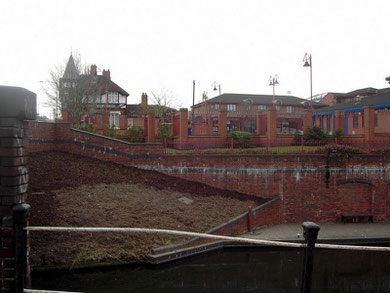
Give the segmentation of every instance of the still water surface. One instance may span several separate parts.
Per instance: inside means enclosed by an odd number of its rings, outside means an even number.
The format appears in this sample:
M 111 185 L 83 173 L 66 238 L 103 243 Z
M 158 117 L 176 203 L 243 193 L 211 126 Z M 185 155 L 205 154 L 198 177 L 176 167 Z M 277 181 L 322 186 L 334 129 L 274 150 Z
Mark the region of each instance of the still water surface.
M 295 249 L 256 249 L 251 248 L 235 250 L 225 250 L 212 254 L 200 256 L 178 263 L 155 267 L 120 268 L 88 271 L 44 273 L 32 273 L 33 289 L 61 290 L 89 292 L 161 292 L 165 293 L 186 292 L 266 292 L 285 293 L 300 292 L 300 288 L 303 258 L 303 252 Z M 316 250 L 314 256 L 314 266 L 312 292 L 390 292 L 390 253 L 325 250 Z

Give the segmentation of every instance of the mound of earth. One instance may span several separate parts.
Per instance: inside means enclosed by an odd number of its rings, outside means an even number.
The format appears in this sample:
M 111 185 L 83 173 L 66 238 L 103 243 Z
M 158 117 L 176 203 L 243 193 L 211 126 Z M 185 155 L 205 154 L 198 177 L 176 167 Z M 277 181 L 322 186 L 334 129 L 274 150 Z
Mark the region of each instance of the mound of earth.
M 265 202 L 264 199 L 236 192 L 217 189 L 206 185 L 169 176 L 153 171 L 148 171 L 61 152 L 43 152 L 30 154 L 28 163 L 30 180 L 27 201 L 31 206 L 30 226 L 136 227 L 170 229 L 199 232 L 205 232 L 247 211 L 248 206 L 256 206 Z M 147 234 L 99 233 L 41 232 L 31 231 L 31 266 L 40 268 L 57 266 L 76 267 L 88 265 L 122 263 L 142 261 L 152 248 L 163 246 L 186 240 L 178 237 Z

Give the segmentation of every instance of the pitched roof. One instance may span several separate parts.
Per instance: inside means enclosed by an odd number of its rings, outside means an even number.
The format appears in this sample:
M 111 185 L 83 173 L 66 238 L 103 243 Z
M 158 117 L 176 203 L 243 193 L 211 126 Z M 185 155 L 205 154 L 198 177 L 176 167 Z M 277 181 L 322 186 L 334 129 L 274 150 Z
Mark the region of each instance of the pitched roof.
M 213 103 L 234 104 L 245 103 L 249 102 L 253 104 L 266 105 L 273 105 L 273 95 L 264 95 L 242 94 L 226 93 L 219 96 L 206 100 L 206 103 Z M 309 100 L 300 98 L 293 96 L 275 95 L 275 100 L 281 101 L 282 105 L 300 106 L 306 102 L 310 102 Z M 324 107 L 325 105 L 313 101 L 313 106 L 318 108 L 319 107 Z M 203 103 L 199 103 L 194 106 L 199 106 Z
M 79 71 L 76 66 L 72 54 L 71 54 L 68 61 L 62 78 L 65 79 L 73 79 L 78 77 L 79 75 Z
M 97 76 L 99 85 L 100 84 L 103 84 L 107 86 L 106 89 L 107 91 L 112 92 L 118 92 L 122 94 L 122 95 L 129 96 L 129 93 L 128 93 L 118 85 L 110 79 L 104 76 Z
M 94 84 L 99 88 L 96 88 L 96 90 L 100 90 L 100 94 L 103 94 L 107 92 L 118 92 L 123 95 L 128 96 L 129 96 L 129 93 L 128 93 L 114 82 L 110 79 L 105 76 L 99 75 L 95 76 L 91 75 L 86 75 L 84 74 L 79 76 L 79 82 L 80 82 L 86 86 L 91 88 Z
M 144 115 L 143 109 L 141 104 L 129 104 L 131 105 L 127 105 L 127 116 L 130 117 L 140 117 Z M 156 114 L 160 112 L 160 107 L 165 110 L 163 112 L 167 114 L 164 116 L 169 116 L 173 113 L 179 112 L 176 109 L 164 106 L 154 105 L 147 105 L 147 112 L 153 112 Z
M 345 103 L 335 104 L 337 105 L 322 108 L 315 111 L 315 115 L 325 115 L 325 113 L 331 113 L 337 110 L 343 110 L 348 112 L 357 111 L 361 111 L 363 107 L 369 106 L 373 106 L 377 109 L 390 107 L 390 88 L 380 90 L 378 94 L 356 98 L 352 100 Z

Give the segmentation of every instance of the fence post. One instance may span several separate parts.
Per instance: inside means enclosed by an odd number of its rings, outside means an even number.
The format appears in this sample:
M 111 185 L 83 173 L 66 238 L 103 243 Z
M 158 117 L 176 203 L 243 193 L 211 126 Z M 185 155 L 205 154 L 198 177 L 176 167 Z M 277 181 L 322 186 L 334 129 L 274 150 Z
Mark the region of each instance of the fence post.
M 30 275 L 28 256 L 28 232 L 24 228 L 27 226 L 30 212 L 30 206 L 24 203 L 23 204 L 19 204 L 13 207 L 14 230 L 15 232 L 15 292 L 23 292 L 24 288 L 29 288 L 31 284 Z
M 267 155 L 269 152 L 269 144 L 270 146 L 269 138 L 267 138 L 266 151 Z
M 302 135 L 301 140 L 301 153 L 304 153 L 304 140 Z
M 252 232 L 253 230 L 253 215 L 252 208 L 250 205 L 248 208 L 248 232 Z
M 312 276 L 313 266 L 313 251 L 320 227 L 316 224 L 312 222 L 305 222 L 302 224 L 303 230 L 303 235 L 305 239 L 306 245 L 304 252 L 304 260 L 302 277 L 301 290 L 302 293 L 310 293 L 311 289 Z

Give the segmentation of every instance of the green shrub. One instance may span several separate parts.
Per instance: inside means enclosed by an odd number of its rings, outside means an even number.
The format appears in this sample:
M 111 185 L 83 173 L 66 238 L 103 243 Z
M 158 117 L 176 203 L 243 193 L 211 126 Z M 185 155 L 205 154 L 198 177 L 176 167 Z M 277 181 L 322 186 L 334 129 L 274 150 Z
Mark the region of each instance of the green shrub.
M 339 128 L 337 130 L 336 128 L 331 136 L 332 139 L 338 139 L 336 140 L 340 141 L 343 135 L 343 130 Z
M 304 140 L 327 140 L 329 137 L 321 128 L 317 126 L 313 126 L 313 127 L 310 128 L 310 127 L 307 128 L 305 133 L 303 136 Z
M 160 123 L 158 127 L 158 135 L 159 139 L 163 141 L 164 139 L 168 140 L 172 140 L 174 137 L 172 133 L 172 129 L 173 125 L 172 123 Z
M 137 126 L 129 126 L 125 133 L 125 137 L 128 138 L 129 138 L 130 142 L 144 142 L 144 131 L 141 127 Z
M 234 138 L 232 139 L 236 142 L 242 143 L 243 142 L 247 142 L 251 140 L 253 136 L 250 133 L 242 131 L 232 131 L 232 132 L 228 134 L 228 138 Z
M 90 123 L 88 124 L 82 124 L 74 125 L 73 127 L 77 129 L 89 132 L 94 133 L 96 129 L 96 126 L 94 124 Z
M 114 126 L 105 125 L 107 126 L 105 126 L 106 130 L 106 136 L 114 138 L 117 138 L 121 136 L 120 130 L 119 132 Z

